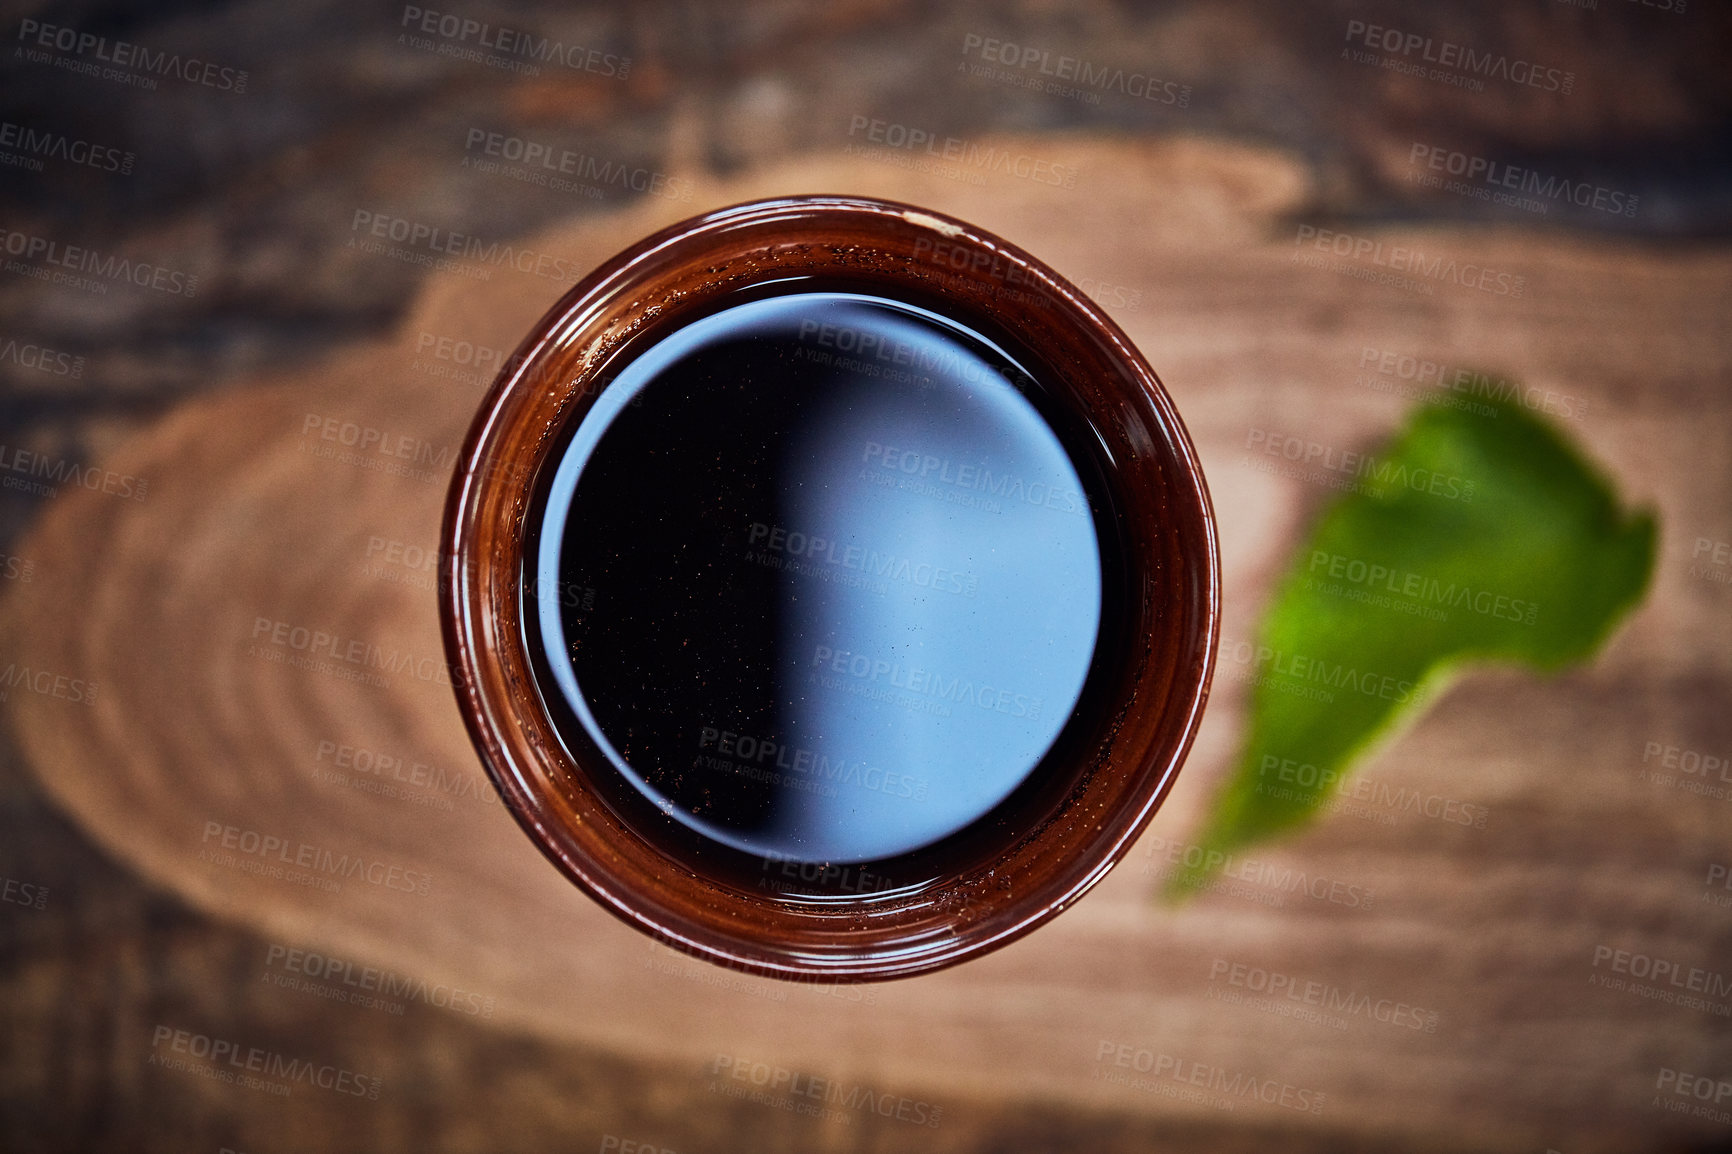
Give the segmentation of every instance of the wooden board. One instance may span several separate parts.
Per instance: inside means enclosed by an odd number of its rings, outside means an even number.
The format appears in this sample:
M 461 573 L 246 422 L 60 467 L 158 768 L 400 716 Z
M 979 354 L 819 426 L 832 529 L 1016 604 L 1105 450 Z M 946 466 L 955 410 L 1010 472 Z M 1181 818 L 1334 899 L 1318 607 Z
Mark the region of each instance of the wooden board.
M 10 661 L 97 684 L 94 705 L 13 688 L 5 705 L 46 791 L 122 861 L 208 910 L 338 958 L 478 994 L 502 1027 L 689 1065 L 697 1092 L 718 1056 L 811 1072 L 919 1099 L 1043 1096 L 1169 1115 L 1387 1133 L 1449 1133 L 1487 1148 L 1615 1149 L 1654 1131 L 1723 1131 L 1650 1108 L 1657 1068 L 1732 1074 L 1723 1017 L 1591 985 L 1596 947 L 1627 949 L 1716 970 L 1732 937 L 1732 910 L 1700 899 L 1706 865 L 1732 860 L 1725 801 L 1639 777 L 1648 745 L 1732 750 L 1729 588 L 1691 567 L 1694 540 L 1732 537 L 1724 502 L 1732 462 L 1725 313 L 1732 259 L 1528 232 L 1346 229 L 1527 279 L 1519 299 L 1422 276 L 1400 287 L 1365 279 L 1388 270 L 1349 254 L 1320 269 L 1294 261 L 1308 191 L 1300 167 L 1282 156 L 1212 143 L 994 142 L 1077 170 L 1072 189 L 998 172 L 915 172 L 894 155 L 805 159 L 522 242 L 585 269 L 648 231 L 703 208 L 778 193 L 841 191 L 906 199 L 961 216 L 1015 240 L 1100 296 L 1163 376 L 1200 447 L 1221 524 L 1228 646 L 1202 736 L 1176 791 L 1135 854 L 1074 910 L 1012 948 L 948 972 L 882 987 L 831 989 L 774 984 L 671 955 L 602 912 L 543 861 L 488 790 L 444 684 L 431 570 L 412 563 L 435 546 L 446 471 L 490 374 L 460 363 L 470 346 L 507 351 L 568 283 L 499 266 L 470 266 L 436 276 L 395 338 L 299 373 L 186 406 L 100 464 L 149 483 L 142 500 L 79 490 L 59 499 L 20 548 L 39 576 L 7 593 L 0 649 Z M 1368 448 L 1409 404 L 1363 363 L 1367 348 L 1485 368 L 1588 403 L 1570 427 L 1631 495 L 1660 507 L 1663 551 L 1653 594 L 1593 668 L 1550 680 L 1497 672 L 1471 678 L 1367 768 L 1373 795 L 1258 857 L 1276 872 L 1171 910 L 1154 903 L 1153 847 L 1185 840 L 1234 753 L 1251 669 L 1234 658 L 1307 518 L 1331 491 L 1250 450 L 1274 433 L 1343 450 Z M 1231 983 L 1235 966 L 1320 985 L 1354 1010 L 1311 1021 Z M 379 866 L 330 888 L 258 872 L 255 836 L 327 862 L 349 855 Z M 352 664 L 273 643 L 279 624 L 383 648 L 402 668 L 369 684 Z M 1218 1071 L 1304 1091 L 1315 1113 L 1178 1082 Z M 345 427 L 401 455 L 342 456 Z M 1319 897 L 1280 886 L 1288 869 L 1326 882 Z

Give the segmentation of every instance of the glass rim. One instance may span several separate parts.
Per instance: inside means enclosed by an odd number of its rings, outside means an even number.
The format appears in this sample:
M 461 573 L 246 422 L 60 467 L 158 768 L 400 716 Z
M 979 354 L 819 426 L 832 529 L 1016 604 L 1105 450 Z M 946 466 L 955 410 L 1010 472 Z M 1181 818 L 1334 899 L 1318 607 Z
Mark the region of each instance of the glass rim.
M 676 949 L 746 972 L 794 980 L 849 981 L 908 976 L 948 966 L 1004 945 L 1054 917 L 1100 880 L 1128 850 L 1168 793 L 1200 725 L 1218 644 L 1220 577 L 1215 522 L 1200 464 L 1170 396 L 1126 335 L 1079 290 L 1021 249 L 963 221 L 917 206 L 858 197 L 814 196 L 765 199 L 697 215 L 645 238 L 604 262 L 570 289 L 531 330 L 484 400 L 462 447 L 442 523 L 440 615 L 460 712 L 487 772 L 530 839 L 568 878 L 615 915 Z M 828 277 L 870 284 L 894 300 L 899 289 L 945 299 L 1063 353 L 1062 395 L 1107 442 L 1127 559 L 1135 629 L 1111 724 L 1050 819 L 1007 848 L 993 871 L 965 870 L 909 895 L 814 905 L 741 888 L 693 871 L 628 823 L 584 780 L 592 770 L 567 749 L 541 699 L 524 635 L 521 598 L 531 487 L 556 453 L 559 431 L 581 421 L 617 367 L 680 326 L 757 285 Z

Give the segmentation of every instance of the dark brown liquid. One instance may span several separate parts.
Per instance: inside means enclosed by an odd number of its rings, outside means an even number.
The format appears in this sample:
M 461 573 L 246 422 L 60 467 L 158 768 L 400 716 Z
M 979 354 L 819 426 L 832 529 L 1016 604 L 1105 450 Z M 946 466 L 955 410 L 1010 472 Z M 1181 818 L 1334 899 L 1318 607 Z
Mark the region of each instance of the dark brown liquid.
M 619 373 L 570 437 L 554 475 L 541 485 L 524 610 L 544 697 L 565 741 L 595 749 L 616 774 L 593 784 L 636 828 L 693 861 L 768 888 L 842 897 L 919 884 L 956 847 L 1015 836 L 1056 788 L 1057 748 L 1097 692 L 1118 593 L 1101 468 L 1081 431 L 1054 419 L 1027 353 L 925 310 L 856 294 L 804 292 L 738 305 L 678 330 Z

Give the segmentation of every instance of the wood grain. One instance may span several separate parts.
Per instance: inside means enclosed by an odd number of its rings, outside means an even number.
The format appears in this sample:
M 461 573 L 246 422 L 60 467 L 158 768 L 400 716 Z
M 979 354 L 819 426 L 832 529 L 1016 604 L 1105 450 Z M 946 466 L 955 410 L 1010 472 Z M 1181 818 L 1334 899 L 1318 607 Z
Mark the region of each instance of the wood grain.
M 1323 1093 L 1318 1115 L 1236 1098 L 1233 1118 L 1395 1135 L 1449 1132 L 1486 1148 L 1614 1149 L 1655 1132 L 1718 1133 L 1715 1125 L 1649 1109 L 1657 1067 L 1727 1073 L 1732 1060 L 1724 1018 L 1589 985 L 1595 946 L 1626 948 L 1716 970 L 1732 942 L 1732 910 L 1698 900 L 1705 863 L 1729 860 L 1726 801 L 1639 779 L 1646 743 L 1732 749 L 1729 588 L 1691 571 L 1695 538 L 1725 539 L 1732 451 L 1725 316 L 1732 258 L 1525 232 L 1342 228 L 1526 277 L 1521 299 L 1436 282 L 1429 295 L 1294 263 L 1297 220 L 1310 195 L 1298 165 L 1278 155 L 1215 144 L 995 141 L 1078 170 L 1070 190 L 998 173 L 918 173 L 872 155 L 804 159 L 523 242 L 585 269 L 648 231 L 703 208 L 780 192 L 848 192 L 921 202 L 1009 237 L 1105 299 L 1172 391 L 1203 456 L 1221 526 L 1228 643 L 1248 638 L 1276 571 L 1328 489 L 1261 469 L 1246 447 L 1254 429 L 1362 449 L 1395 424 L 1408 401 L 1356 383 L 1367 347 L 1491 369 L 1589 402 L 1571 428 L 1631 495 L 1659 507 L 1664 540 L 1653 593 L 1592 668 L 1549 680 L 1496 671 L 1469 679 L 1366 769 L 1373 782 L 1486 807 L 1483 830 L 1371 801 L 1259 856 L 1272 865 L 1374 891 L 1369 909 L 1252 884 L 1165 909 L 1142 847 L 1081 904 L 1023 942 L 957 970 L 867 990 L 779 985 L 672 956 L 604 914 L 541 858 L 488 791 L 444 684 L 431 571 L 392 560 L 390 542 L 431 551 L 448 467 L 484 385 L 437 355 L 441 338 L 507 351 L 567 283 L 490 265 L 437 276 L 395 338 L 304 372 L 187 405 L 101 464 L 150 482 L 142 501 L 79 490 L 58 500 L 20 549 L 41 576 L 7 594 L 0 651 L 18 663 L 96 682 L 94 706 L 13 690 L 5 703 L 46 792 L 119 859 L 197 904 L 271 936 L 490 998 L 503 1028 L 689 1065 L 696 1091 L 719 1054 L 820 1074 L 922 1099 L 1038 1096 L 1200 1120 L 1223 1117 L 1220 1105 L 1104 1079 L 1103 1042 Z M 1432 1032 L 1353 1015 L 1339 1028 L 1222 1000 L 1221 964 L 1253 966 L 1436 1014 Z M 1242 720 L 1247 670 L 1227 655 L 1197 750 L 1144 843 L 1185 839 L 1228 764 Z M 211 860 L 214 826 L 381 865 L 384 885 L 351 875 L 330 891 Z M 304 669 L 270 638 L 278 622 L 378 648 L 403 664 L 373 685 L 341 658 Z M 372 429 L 409 459 L 369 453 L 360 464 L 320 456 L 326 420 Z M 331 771 L 342 746 L 401 761 L 388 772 Z

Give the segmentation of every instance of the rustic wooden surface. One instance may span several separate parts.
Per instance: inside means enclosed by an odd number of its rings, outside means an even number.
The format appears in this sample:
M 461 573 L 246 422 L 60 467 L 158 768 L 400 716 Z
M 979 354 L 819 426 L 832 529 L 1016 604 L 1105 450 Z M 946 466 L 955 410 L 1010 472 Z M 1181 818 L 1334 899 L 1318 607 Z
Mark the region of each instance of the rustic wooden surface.
M 1229 639 L 1247 638 L 1277 569 L 1326 490 L 1256 469 L 1243 447 L 1254 428 L 1360 449 L 1394 425 L 1408 401 L 1354 384 L 1367 345 L 1494 369 L 1591 402 L 1574 431 L 1631 496 L 1660 508 L 1663 545 L 1653 593 L 1592 668 L 1547 681 L 1502 671 L 1472 677 L 1367 768 L 1370 777 L 1487 807 L 1483 831 L 1389 810 L 1391 825 L 1339 815 L 1263 856 L 1376 891 L 1370 910 L 1288 895 L 1279 906 L 1222 891 L 1172 911 L 1150 901 L 1158 883 L 1140 850 L 1078 906 L 1023 942 L 964 968 L 861 992 L 781 986 L 669 955 L 611 919 L 558 876 L 486 793 L 368 792 L 321 774 L 320 743 L 358 746 L 483 783 L 446 686 L 397 673 L 381 688 L 267 659 L 252 641 L 259 617 L 437 658 L 440 646 L 430 575 L 368 556 L 375 536 L 432 549 L 445 478 L 420 480 L 315 457 L 308 415 L 354 422 L 455 452 L 483 386 L 433 375 L 421 333 L 508 349 L 565 285 L 510 271 L 436 277 L 395 339 L 305 372 L 187 405 L 101 463 L 151 481 L 145 501 L 79 492 L 60 499 L 17 551 L 53 577 L 12 588 L 3 606 L 7 658 L 97 682 L 93 708 L 13 690 L 7 702 L 23 753 L 49 796 L 121 862 L 182 897 L 265 936 L 483 994 L 503 1030 L 690 1072 L 666 1091 L 714 1109 L 706 1067 L 724 1054 L 944 1103 L 1041 1101 L 1248 1134 L 1260 1128 L 1500 1149 L 1613 1150 L 1726 1129 L 1649 1108 L 1657 1067 L 1732 1075 L 1725 1019 L 1589 985 L 1595 946 L 1613 945 L 1718 970 L 1732 942 L 1732 910 L 1698 900 L 1707 863 L 1732 860 L 1723 801 L 1638 779 L 1645 743 L 1732 749 L 1729 589 L 1691 573 L 1691 542 L 1728 537 L 1724 497 L 1732 467 L 1726 316 L 1732 257 L 1514 231 L 1378 232 L 1528 277 L 1520 301 L 1446 284 L 1423 296 L 1291 263 L 1302 169 L 1276 155 L 1218 145 L 1043 140 L 1012 145 L 1079 169 L 1073 190 L 995 175 L 979 186 L 856 156 L 800 160 L 525 242 L 585 268 L 647 231 L 699 209 L 777 192 L 847 191 L 921 202 L 1009 236 L 1074 279 L 1136 290 L 1135 306 L 1111 309 L 1165 379 L 1201 451 L 1221 525 Z M 426 894 L 407 894 L 349 879 L 333 894 L 200 860 L 211 821 L 429 874 Z M 1254 965 L 1437 1012 L 1434 1034 L 1355 1018 L 1342 1030 L 1219 1001 L 1216 961 Z M 1325 1093 L 1317 1116 L 1243 1100 L 1233 1112 L 1099 1079 L 1103 1040 Z M 1232 756 L 1245 700 L 1244 668 L 1225 662 L 1197 750 L 1146 839 L 1185 839 Z M 854 1149 L 842 1123 L 807 1132 L 809 1148 Z M 916 1148 L 930 1133 L 889 1129 L 885 1148 Z

